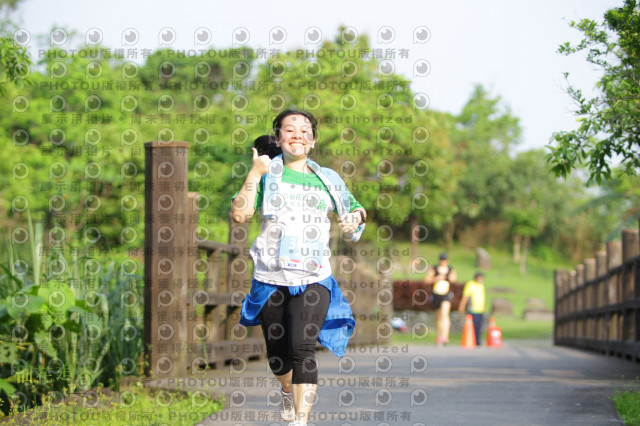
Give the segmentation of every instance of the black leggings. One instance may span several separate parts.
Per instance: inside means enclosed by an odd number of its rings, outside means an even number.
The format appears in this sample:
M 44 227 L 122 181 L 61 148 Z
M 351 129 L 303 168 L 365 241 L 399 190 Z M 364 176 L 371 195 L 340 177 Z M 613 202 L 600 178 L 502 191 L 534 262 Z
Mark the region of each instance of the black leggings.
M 274 374 L 279 376 L 286 374 L 293 369 L 292 384 L 317 384 L 318 375 L 315 354 L 315 348 L 319 333 L 327 315 L 330 299 L 330 291 L 320 284 L 310 284 L 301 295 L 291 296 L 287 287 L 280 287 L 269 299 L 260 312 L 259 317 L 264 335 L 269 359 L 269 365 Z

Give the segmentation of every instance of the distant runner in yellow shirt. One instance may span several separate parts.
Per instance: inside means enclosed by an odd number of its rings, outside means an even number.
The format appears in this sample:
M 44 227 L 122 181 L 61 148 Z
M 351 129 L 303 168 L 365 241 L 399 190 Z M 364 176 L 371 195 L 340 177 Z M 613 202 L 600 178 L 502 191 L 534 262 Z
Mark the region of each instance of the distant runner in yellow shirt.
M 484 274 L 481 272 L 477 272 L 474 277 L 474 280 L 469 281 L 465 284 L 461 301 L 458 310 L 460 313 L 464 313 L 467 306 L 469 304 L 467 311 L 472 315 L 477 346 L 481 344 L 481 337 L 485 307 L 485 297 Z

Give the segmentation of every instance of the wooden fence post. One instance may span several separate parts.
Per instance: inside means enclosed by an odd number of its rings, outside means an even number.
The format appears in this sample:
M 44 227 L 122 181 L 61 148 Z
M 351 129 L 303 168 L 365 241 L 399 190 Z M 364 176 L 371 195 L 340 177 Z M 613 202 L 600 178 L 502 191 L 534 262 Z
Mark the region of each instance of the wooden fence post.
M 620 302 L 621 289 L 620 276 L 621 275 L 610 273 L 616 268 L 622 265 L 622 245 L 621 241 L 613 241 L 606 244 L 607 252 L 607 269 L 610 274 L 607 285 L 607 304 L 610 305 Z M 613 341 L 619 340 L 621 336 L 619 326 L 619 314 L 616 312 L 612 312 L 608 317 L 608 340 Z
M 585 305 L 585 310 L 589 310 L 595 307 L 595 291 L 597 287 L 594 281 L 596 277 L 596 261 L 594 258 L 584 259 L 584 275 L 585 281 L 584 285 Z M 596 321 L 594 315 L 589 315 L 585 317 L 585 337 L 591 339 L 595 339 L 596 335 Z
M 585 286 L 585 308 L 588 309 L 595 307 L 595 292 L 596 286 L 591 283 L 596 277 L 596 258 L 589 258 L 584 260 Z
M 571 311 L 570 301 L 571 279 L 571 275 L 570 271 L 566 270 L 561 270 L 562 288 L 562 292 L 563 300 L 561 304 L 562 315 L 568 315 Z M 570 334 L 570 323 L 564 322 L 560 331 L 562 338 L 567 338 Z
M 152 374 L 157 377 L 174 377 L 183 373 L 187 360 L 183 345 L 187 340 L 186 314 L 184 310 L 186 305 L 187 278 L 185 244 L 185 210 L 187 206 L 188 142 L 146 142 L 145 147 L 145 234 L 144 253 L 145 257 L 144 300 L 144 342 L 147 365 L 144 372 L 148 375 Z
M 566 312 L 566 307 L 567 305 L 565 296 L 568 290 L 568 271 L 561 269 L 554 271 L 554 281 L 555 285 L 554 298 L 555 301 L 554 305 L 555 309 L 554 318 L 561 318 Z M 559 324 L 557 320 L 554 323 L 554 331 L 553 338 L 554 344 L 558 344 L 560 338 L 564 337 L 566 325 L 564 324 Z
M 569 287 L 572 291 L 569 297 L 569 301 L 568 308 L 572 318 L 569 322 L 568 332 L 571 337 L 575 339 L 577 335 L 577 321 L 574 314 L 577 312 L 577 299 L 576 295 L 577 281 L 577 275 L 575 270 L 571 270 L 569 274 Z
M 625 229 L 622 233 L 622 258 L 623 262 L 626 262 L 640 254 L 640 233 L 638 229 Z M 635 284 L 631 273 L 625 274 L 625 278 L 623 281 L 623 296 L 625 300 L 633 298 L 635 294 Z
M 584 264 L 579 264 L 575 266 L 576 276 L 576 285 L 577 289 L 576 294 L 576 311 L 579 313 L 583 313 L 585 306 L 585 268 Z M 576 320 L 577 332 L 576 336 L 580 339 L 584 338 L 586 329 L 585 319 L 584 315 L 580 315 Z
M 622 252 L 623 262 L 625 266 L 622 275 L 623 296 L 624 300 L 633 300 L 635 296 L 635 284 L 637 272 L 637 263 L 631 263 L 632 259 L 640 255 L 640 233 L 638 229 L 623 230 L 622 237 Z M 631 342 L 636 340 L 636 321 L 638 309 L 626 309 L 623 315 L 622 334 L 621 339 L 626 342 Z
M 197 357 L 196 349 L 196 344 L 199 343 L 198 336 L 200 328 L 204 326 L 200 322 L 197 313 L 197 294 L 199 287 L 197 276 L 199 262 L 198 239 L 199 203 L 198 205 L 199 195 L 195 192 L 187 192 L 187 200 L 186 219 L 184 228 L 185 236 L 187 287 L 186 303 L 185 305 L 187 338 L 185 342 L 187 356 L 187 360 L 183 374 L 192 374 L 195 370 L 193 362 L 194 358 Z
M 595 252 L 595 275 L 598 279 L 594 284 L 594 291 L 595 303 L 593 308 L 601 308 L 606 305 L 606 292 L 607 278 L 606 280 L 607 268 L 606 251 L 600 250 Z M 598 315 L 596 318 L 596 333 L 595 338 L 601 341 L 606 339 L 607 330 L 606 323 L 607 325 L 606 315 Z
M 607 274 L 607 252 L 603 250 L 595 252 L 596 268 L 596 277 L 602 278 L 598 283 L 595 294 L 596 300 L 595 307 L 601 307 L 606 305 L 607 297 L 606 290 L 607 292 L 606 280 L 603 277 Z
M 607 243 L 607 267 L 609 271 L 621 265 L 622 263 L 622 245 L 621 241 L 614 241 Z M 621 293 L 619 292 L 618 287 L 619 287 L 617 278 L 611 275 L 608 285 L 608 304 L 616 303 L 620 301 L 619 297 Z

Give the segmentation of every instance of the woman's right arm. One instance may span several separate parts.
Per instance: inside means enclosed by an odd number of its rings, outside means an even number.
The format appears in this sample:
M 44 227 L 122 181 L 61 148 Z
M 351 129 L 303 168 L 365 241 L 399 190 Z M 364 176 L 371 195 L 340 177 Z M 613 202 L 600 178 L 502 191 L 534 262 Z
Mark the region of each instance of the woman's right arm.
M 240 223 L 248 222 L 252 217 L 255 212 L 255 201 L 258 189 L 262 176 L 268 172 L 268 168 L 271 160 L 267 155 L 258 156 L 256 149 L 252 147 L 253 157 L 253 164 L 242 187 L 232 202 L 232 217 L 235 222 Z
M 455 269 L 452 268 L 450 272 L 448 277 L 450 282 L 453 283 L 457 283 L 457 274 L 455 270 Z
M 434 268 L 429 268 L 426 275 L 425 276 L 424 281 L 423 279 L 424 284 L 433 284 L 435 280 L 434 281 L 435 276 L 435 272 Z

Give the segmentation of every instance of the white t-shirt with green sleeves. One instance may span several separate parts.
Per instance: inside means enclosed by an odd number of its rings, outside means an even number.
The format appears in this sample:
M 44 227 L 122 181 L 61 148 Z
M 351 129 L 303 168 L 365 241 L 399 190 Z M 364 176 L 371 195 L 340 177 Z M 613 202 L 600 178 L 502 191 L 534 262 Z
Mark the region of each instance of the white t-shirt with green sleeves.
M 335 204 L 328 190 L 317 175 L 312 172 L 298 172 L 284 167 L 278 194 L 284 203 L 278 209 L 277 215 L 264 217 L 262 213 L 263 189 L 261 180 L 256 198 L 255 207 L 261 213 L 261 231 L 251 248 L 250 253 L 254 262 L 254 279 L 267 283 L 288 286 L 294 286 L 314 283 L 325 279 L 332 274 L 329 259 L 331 255 L 329 244 L 331 221 L 328 216 L 331 211 L 335 211 Z M 350 195 L 350 211 L 363 207 Z

